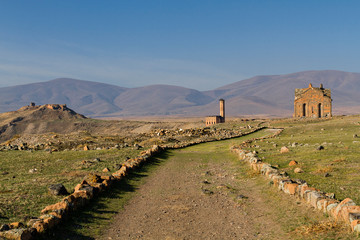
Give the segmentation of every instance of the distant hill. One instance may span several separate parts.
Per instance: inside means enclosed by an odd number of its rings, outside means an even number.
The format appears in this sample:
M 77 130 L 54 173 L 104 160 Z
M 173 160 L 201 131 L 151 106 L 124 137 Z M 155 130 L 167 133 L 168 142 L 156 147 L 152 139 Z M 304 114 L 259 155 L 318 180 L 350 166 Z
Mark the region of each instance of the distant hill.
M 79 80 L 64 78 L 60 78 L 46 82 L 45 82 L 22 85 L 17 86 L 0 88 L 0 112 L 12 111 L 16 110 L 25 105 L 27 105 L 31 102 L 41 105 L 48 104 L 65 104 L 76 111 L 85 115 L 103 114 L 121 111 L 121 108 L 117 106 L 113 103 L 114 99 L 128 89 L 112 85 L 94 82 Z
M 10 87 L 0 88 L 0 112 L 12 111 L 30 103 L 42 104 L 53 103 L 65 104 L 79 113 L 92 117 L 112 117 L 135 116 L 164 115 L 195 116 L 200 116 L 218 114 L 218 99 L 223 97 L 226 101 L 226 112 L 227 116 L 251 115 L 282 116 L 291 116 L 293 111 L 294 89 L 307 87 L 309 82 L 318 87 L 322 82 L 325 88 L 330 88 L 332 92 L 333 104 L 333 113 L 338 114 L 353 114 L 360 113 L 360 73 L 353 73 L 330 70 L 324 71 L 308 71 L 282 75 L 257 76 L 252 78 L 243 80 L 209 91 L 200 91 L 182 87 L 167 85 L 156 85 L 134 88 L 125 88 L 113 85 L 87 81 L 64 78 L 57 79 L 50 81 Z
M 0 113 L 0 142 L 9 139 L 13 136 L 17 134 L 38 134 L 51 131 L 62 132 L 71 132 L 75 121 L 83 119 L 86 119 L 86 117 L 82 115 L 77 113 L 70 109 L 66 105 L 52 104 L 45 104 L 47 105 L 35 106 L 25 106 L 15 111 L 8 112 L 4 113 Z

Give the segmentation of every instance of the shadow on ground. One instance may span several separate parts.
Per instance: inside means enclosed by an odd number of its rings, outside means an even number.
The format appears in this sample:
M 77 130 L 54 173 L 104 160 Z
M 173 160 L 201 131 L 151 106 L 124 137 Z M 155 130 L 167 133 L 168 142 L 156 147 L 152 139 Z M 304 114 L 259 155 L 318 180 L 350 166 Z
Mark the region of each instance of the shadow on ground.
M 134 170 L 124 179 L 118 182 L 115 182 L 109 189 L 102 193 L 83 208 L 70 214 L 72 215 L 66 219 L 58 226 L 47 233 L 38 238 L 44 240 L 47 239 L 62 240 L 66 239 L 71 240 L 94 240 L 97 235 L 98 237 L 110 222 L 113 216 L 119 212 L 145 180 L 155 169 L 168 159 L 171 155 L 167 150 L 153 157 L 149 158 L 149 160 L 138 168 Z

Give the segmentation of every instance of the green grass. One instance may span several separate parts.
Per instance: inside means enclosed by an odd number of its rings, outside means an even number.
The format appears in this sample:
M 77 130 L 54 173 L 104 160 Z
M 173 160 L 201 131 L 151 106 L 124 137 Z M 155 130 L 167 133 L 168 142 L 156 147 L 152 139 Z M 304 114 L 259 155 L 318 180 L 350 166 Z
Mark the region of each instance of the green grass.
M 272 139 L 257 141 L 253 144 L 260 146 L 256 149 L 259 153 L 259 157 L 264 159 L 264 161 L 274 165 L 279 165 L 280 169 L 284 170 L 289 174 L 291 178 L 299 178 L 307 181 L 309 185 L 329 193 L 335 193 L 336 198 L 340 200 L 349 197 L 360 205 L 360 173 L 358 169 L 360 168 L 360 138 L 353 138 L 354 133 L 360 135 L 359 116 L 349 116 L 347 117 L 336 117 L 330 120 L 302 120 L 298 121 L 290 120 L 277 121 L 271 122 L 273 126 L 285 128 L 279 137 Z M 283 146 L 287 146 L 291 152 L 281 154 L 279 149 Z M 301 167 L 305 172 L 297 174 L 293 172 L 294 167 Z M 288 163 L 292 160 L 298 161 L 299 165 L 289 168 Z M 320 145 L 324 146 L 325 150 L 315 150 Z M 297 147 L 291 147 L 292 143 L 297 143 Z M 324 173 L 329 173 L 331 177 L 325 177 Z
M 211 161 L 224 161 L 224 157 L 236 160 L 236 156 L 229 151 L 230 146 L 238 144 L 254 137 L 260 137 L 269 134 L 263 131 L 259 131 L 251 135 L 233 139 L 195 145 L 189 148 L 169 150 L 164 152 L 153 158 L 139 169 L 134 171 L 125 179 L 117 183 L 99 197 L 92 200 L 91 204 L 86 206 L 78 212 L 72 215 L 70 219 L 63 223 L 58 228 L 44 236 L 44 239 L 94 239 L 93 236 L 101 236 L 101 232 L 105 231 L 107 225 L 112 221 L 112 217 L 121 210 L 128 201 L 136 194 L 136 190 L 146 181 L 146 177 L 154 172 L 158 166 L 161 166 L 169 157 L 173 157 L 180 154 L 185 164 L 189 161 L 189 158 L 196 158 L 200 157 L 201 161 L 199 167 L 204 167 Z M 163 194 L 160 192 L 155 192 L 152 194 Z
M 276 221 L 280 222 L 285 232 L 289 232 L 293 239 L 355 239 L 354 235 L 338 226 L 332 229 L 328 229 L 324 232 L 310 232 L 308 235 L 300 231 L 300 234 L 295 234 L 295 230 L 302 227 L 306 229 L 318 224 L 322 224 L 327 218 L 320 213 L 316 215 L 311 212 L 304 211 L 299 213 L 301 207 L 294 204 L 295 199 L 284 195 L 268 185 L 265 179 L 255 176 L 247 164 L 238 160 L 237 156 L 229 151 L 229 147 L 233 145 L 237 145 L 246 140 L 254 138 L 268 135 L 273 133 L 263 130 L 253 134 L 239 138 L 216 142 L 200 144 L 186 148 L 175 150 L 169 150 L 155 157 L 141 168 L 131 173 L 129 177 L 118 183 L 99 197 L 94 199 L 91 204 L 87 206 L 64 223 L 58 227 L 58 229 L 45 236 L 45 239 L 95 239 L 96 236 L 101 236 L 102 231 L 106 231 L 106 227 L 111 221 L 113 216 L 120 211 L 129 200 L 136 194 L 136 190 L 146 181 L 146 177 L 154 172 L 157 167 L 162 165 L 170 157 L 176 157 L 178 161 L 182 161 L 182 164 L 187 164 L 195 159 L 198 163 L 199 172 L 203 172 L 210 164 L 219 163 L 225 168 L 235 171 L 239 180 L 239 184 L 243 184 L 252 179 L 252 181 L 256 181 L 263 194 L 272 208 L 266 210 L 266 214 L 270 214 L 276 218 Z M 228 192 L 236 191 L 237 186 L 228 185 Z M 203 176 L 210 181 L 213 176 Z M 210 190 L 216 191 L 216 189 L 209 186 Z M 152 194 L 163 194 L 155 192 Z M 183 165 L 178 164 L 179 168 Z
M 47 191 L 48 186 L 52 184 L 61 183 L 71 192 L 75 186 L 89 173 L 100 173 L 107 166 L 111 171 L 115 170 L 115 164 L 121 164 L 128 157 L 134 157 L 138 155 L 140 151 L 129 149 L 123 149 L 119 150 L 105 150 L 83 151 L 68 151 L 48 153 L 43 151 L 14 151 L 0 152 L 0 173 L 8 172 L 4 175 L 0 175 L 0 218 L 2 223 L 18 221 L 22 221 L 25 216 L 39 216 L 41 209 L 50 204 L 57 203 L 62 197 L 51 196 Z M 31 174 L 28 170 L 36 168 L 37 172 Z M 95 158 L 100 158 L 101 161 L 92 163 Z
M 49 194 L 47 189 L 51 184 L 62 183 L 70 193 L 74 188 L 88 173 L 100 173 L 107 166 L 112 172 L 116 170 L 114 165 L 123 163 L 127 157 L 133 158 L 139 154 L 141 150 L 134 150 L 131 148 L 122 148 L 122 149 L 79 151 L 61 151 L 50 153 L 43 151 L 0 151 L 0 223 L 8 223 L 18 221 L 23 221 L 24 218 L 31 216 L 36 217 L 40 215 L 40 211 L 46 206 L 58 202 L 62 197 L 53 196 Z M 44 134 L 45 138 L 55 142 L 59 141 L 61 145 L 82 144 L 80 148 L 82 150 L 84 144 L 105 146 L 107 141 L 112 146 L 117 142 L 121 142 L 122 137 L 118 136 L 93 136 L 85 131 L 71 135 L 64 135 L 52 133 Z M 209 129 L 215 128 L 245 132 L 250 131 L 244 127 L 248 125 L 256 126 L 253 122 L 231 122 L 214 126 Z M 151 135 L 140 134 L 133 137 L 127 137 L 126 140 L 130 145 L 134 142 L 140 142 L 147 138 L 148 143 L 145 148 L 153 144 L 160 143 L 153 140 Z M 191 141 L 197 138 L 205 138 L 205 136 L 185 136 L 185 140 Z M 99 163 L 92 162 L 96 157 L 101 159 Z M 30 173 L 29 169 L 37 169 L 36 173 Z M 167 143 L 164 139 L 161 143 Z M 91 149 L 95 149 L 93 145 Z

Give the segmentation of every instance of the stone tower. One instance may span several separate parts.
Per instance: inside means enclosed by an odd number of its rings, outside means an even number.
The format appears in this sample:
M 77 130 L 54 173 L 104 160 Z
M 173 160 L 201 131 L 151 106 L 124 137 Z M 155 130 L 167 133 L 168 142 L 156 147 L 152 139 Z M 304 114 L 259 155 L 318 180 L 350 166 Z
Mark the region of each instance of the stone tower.
M 225 121 L 225 101 L 224 99 L 220 99 L 219 101 L 220 109 L 220 115 L 222 118 L 224 123 Z
M 319 88 L 313 87 L 311 82 L 308 87 L 309 88 L 295 89 L 294 112 L 294 117 L 297 118 L 304 117 L 317 118 L 332 117 L 332 108 L 331 89 L 324 89 L 322 83 Z

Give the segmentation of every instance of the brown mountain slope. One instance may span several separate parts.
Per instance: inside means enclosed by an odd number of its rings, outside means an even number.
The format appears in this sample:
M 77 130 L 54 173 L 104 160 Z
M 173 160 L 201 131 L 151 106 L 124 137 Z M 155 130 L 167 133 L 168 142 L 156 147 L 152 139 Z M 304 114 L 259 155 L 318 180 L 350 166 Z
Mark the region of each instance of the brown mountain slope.
M 24 85 L 4 88 L 0 88 L 0 112 L 10 111 L 32 102 L 39 104 L 54 103 L 66 104 L 76 111 L 88 116 L 100 118 L 109 117 L 169 115 L 185 116 L 201 116 L 218 114 L 218 98 L 226 99 L 226 112 L 228 116 L 251 115 L 282 116 L 291 116 L 293 111 L 294 88 L 305 88 L 310 83 L 318 87 L 322 82 L 325 88 L 330 88 L 332 92 L 333 104 L 333 113 L 338 114 L 354 114 L 360 112 L 360 73 L 352 73 L 339 71 L 327 70 L 325 71 L 308 71 L 282 75 L 259 76 L 244 80 L 209 91 L 200 91 L 176 86 L 164 85 L 156 85 L 134 88 L 126 88 L 100 83 L 70 79 L 58 79 L 47 82 Z
M 293 109 L 294 89 L 297 88 L 306 88 L 310 82 L 315 86 L 319 86 L 322 82 L 325 88 L 330 88 L 332 92 L 333 104 L 334 113 L 346 113 L 348 109 L 354 109 L 355 111 L 349 113 L 357 113 L 355 109 L 359 109 L 360 97 L 358 93 L 360 90 L 360 73 L 351 73 L 339 71 L 327 70 L 325 71 L 309 71 L 283 75 L 265 76 L 259 76 L 241 81 L 207 92 L 208 95 L 219 98 L 231 99 L 234 96 L 242 96 L 246 98 L 256 97 L 270 103 L 273 107 L 277 107 L 284 110 L 289 110 L 291 113 Z
M 116 97 L 128 89 L 112 85 L 94 82 L 64 78 L 60 78 L 51 81 L 45 82 L 22 85 L 10 87 L 0 88 L 0 112 L 13 111 L 32 102 L 42 105 L 45 104 L 58 103 L 65 104 L 80 113 L 87 115 L 108 113 L 122 110 L 117 106 L 113 102 Z

